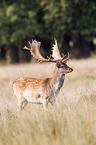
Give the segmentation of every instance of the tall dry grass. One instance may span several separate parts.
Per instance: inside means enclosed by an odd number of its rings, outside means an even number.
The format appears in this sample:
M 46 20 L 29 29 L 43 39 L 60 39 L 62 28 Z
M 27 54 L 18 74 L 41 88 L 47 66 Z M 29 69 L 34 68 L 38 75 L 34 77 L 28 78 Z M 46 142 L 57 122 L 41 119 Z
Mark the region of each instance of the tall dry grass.
M 21 77 L 33 77 L 37 78 L 52 77 L 54 70 L 54 64 L 25 64 L 19 65 L 1 66 L 0 69 L 0 145 L 27 145 L 25 144 L 32 145 L 96 145 L 96 59 L 77 60 L 71 60 L 68 62 L 70 67 L 71 67 L 75 70 L 71 73 L 66 75 L 65 82 L 58 96 L 56 104 L 53 108 L 43 109 L 42 105 L 38 105 L 28 104 L 24 111 L 18 113 L 18 106 L 16 97 L 13 95 L 12 84 L 15 79 Z

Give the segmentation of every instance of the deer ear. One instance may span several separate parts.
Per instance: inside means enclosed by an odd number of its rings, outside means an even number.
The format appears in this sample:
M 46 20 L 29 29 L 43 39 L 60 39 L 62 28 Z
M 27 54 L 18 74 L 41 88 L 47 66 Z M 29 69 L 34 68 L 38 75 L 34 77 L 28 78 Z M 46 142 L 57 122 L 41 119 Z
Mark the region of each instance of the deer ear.
M 58 62 L 56 62 L 56 65 L 59 69 L 60 67 L 60 63 Z

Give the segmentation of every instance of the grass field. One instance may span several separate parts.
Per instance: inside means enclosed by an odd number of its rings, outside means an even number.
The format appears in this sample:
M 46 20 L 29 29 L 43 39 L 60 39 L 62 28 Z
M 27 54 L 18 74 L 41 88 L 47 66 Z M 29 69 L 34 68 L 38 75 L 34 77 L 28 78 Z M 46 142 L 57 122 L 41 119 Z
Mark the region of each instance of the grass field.
M 12 84 L 14 80 L 20 77 L 30 77 L 39 78 L 52 77 L 54 70 L 54 64 L 46 64 L 48 63 L 40 64 L 25 64 L 5 66 L 0 66 L 0 145 L 96 145 L 96 59 L 94 58 L 83 60 L 69 60 L 68 62 L 69 66 L 75 70 L 71 73 L 66 75 L 64 85 L 61 90 L 59 94 L 55 105 L 53 108 L 49 107 L 48 109 L 43 109 L 42 105 L 38 105 L 28 104 L 26 108 L 22 112 L 18 112 L 18 106 L 16 97 L 13 95 Z

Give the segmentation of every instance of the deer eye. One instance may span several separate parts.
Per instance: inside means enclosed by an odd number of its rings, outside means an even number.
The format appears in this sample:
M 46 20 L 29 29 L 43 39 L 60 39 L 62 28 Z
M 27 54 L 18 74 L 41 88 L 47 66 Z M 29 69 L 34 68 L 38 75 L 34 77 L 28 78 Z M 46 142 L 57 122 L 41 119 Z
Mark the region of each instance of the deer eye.
M 62 64 L 61 68 L 65 67 L 63 66 Z

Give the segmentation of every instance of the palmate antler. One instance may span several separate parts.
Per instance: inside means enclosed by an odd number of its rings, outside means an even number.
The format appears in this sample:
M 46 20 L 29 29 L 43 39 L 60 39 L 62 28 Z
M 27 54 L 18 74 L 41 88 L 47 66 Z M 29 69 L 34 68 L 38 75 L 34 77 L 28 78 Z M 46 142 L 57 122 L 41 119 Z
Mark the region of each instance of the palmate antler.
M 29 42 L 29 47 L 31 48 L 29 48 L 25 46 L 24 49 L 26 49 L 30 51 L 32 56 L 39 61 L 42 61 L 40 60 L 45 61 L 46 60 L 40 53 L 40 48 L 41 42 L 37 42 L 36 40 L 32 40 L 32 44 L 29 40 L 28 44 Z
M 49 56 L 51 57 L 47 57 L 47 59 L 42 56 L 40 52 L 40 50 L 41 42 L 34 40 L 33 39 L 31 44 L 31 42 L 27 42 L 29 43 L 29 47 L 31 48 L 29 48 L 25 46 L 24 49 L 26 49 L 30 51 L 32 56 L 40 62 L 58 62 L 56 61 L 64 62 L 69 59 L 69 52 L 67 57 L 66 59 L 66 55 L 63 55 L 63 57 L 61 57 L 57 44 L 57 40 L 55 38 L 55 45 L 53 45 L 52 53 L 53 54 Z M 53 56 L 53 60 L 52 58 Z
M 58 47 L 57 41 L 56 38 L 53 39 L 55 40 L 55 45 L 53 45 L 53 47 L 52 47 L 52 56 L 56 60 L 57 59 L 57 61 L 59 60 L 60 62 L 64 62 L 67 61 L 69 59 L 69 53 L 68 53 L 68 56 L 66 54 L 65 55 L 64 54 L 62 54 L 63 56 L 61 57 Z M 66 56 L 67 56 L 67 57 Z
M 62 58 L 59 51 L 56 38 L 54 38 L 55 42 L 55 45 L 54 43 L 51 51 L 52 51 L 52 57 L 55 59 L 62 59 Z

